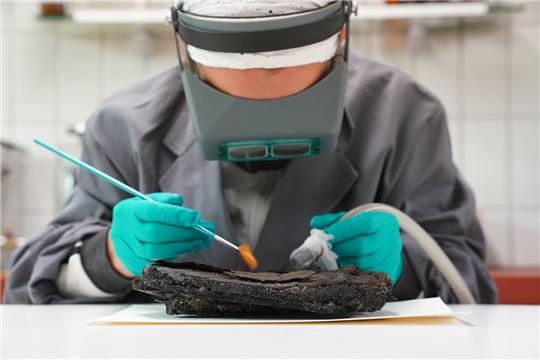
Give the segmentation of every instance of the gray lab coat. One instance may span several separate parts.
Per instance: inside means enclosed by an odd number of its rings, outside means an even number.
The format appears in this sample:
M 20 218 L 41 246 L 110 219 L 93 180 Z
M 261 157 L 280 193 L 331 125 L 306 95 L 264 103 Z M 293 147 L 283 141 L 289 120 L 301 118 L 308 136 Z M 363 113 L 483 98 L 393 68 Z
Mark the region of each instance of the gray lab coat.
M 289 254 L 309 235 L 309 220 L 313 215 L 347 210 L 368 202 L 386 203 L 407 213 L 435 238 L 463 276 L 478 302 L 491 303 L 496 301 L 496 291 L 484 265 L 485 240 L 475 213 L 475 198 L 452 162 L 450 142 L 444 108 L 434 96 L 399 71 L 352 53 L 347 83 L 346 112 L 337 151 L 320 157 L 294 160 L 289 163 L 277 188 L 255 251 L 261 270 L 287 270 Z M 169 192 L 184 195 L 186 206 L 196 209 L 215 224 L 217 233 L 234 241 L 235 237 L 221 188 L 219 162 L 203 160 L 192 130 L 178 69 L 174 68 L 142 82 L 108 99 L 88 120 L 82 159 L 144 193 Z M 30 241 L 16 254 L 6 287 L 6 301 L 20 303 L 44 303 L 110 301 L 142 301 L 126 286 L 117 296 L 107 299 L 65 298 L 54 285 L 60 266 L 69 257 L 76 242 L 106 237 L 113 205 L 129 195 L 85 172 L 80 172 L 74 193 L 60 213 L 42 233 Z M 404 265 L 403 273 L 394 293 L 400 299 L 417 297 L 421 291 L 426 296 L 440 296 L 449 303 L 457 299 L 425 253 L 407 235 L 402 233 Z M 242 269 L 243 265 L 234 252 L 215 242 L 209 249 L 188 255 L 189 259 L 218 266 Z M 108 263 L 96 265 L 94 259 L 106 259 L 103 244 L 93 256 L 87 255 L 85 269 L 98 287 L 107 290 L 115 287 L 103 273 Z

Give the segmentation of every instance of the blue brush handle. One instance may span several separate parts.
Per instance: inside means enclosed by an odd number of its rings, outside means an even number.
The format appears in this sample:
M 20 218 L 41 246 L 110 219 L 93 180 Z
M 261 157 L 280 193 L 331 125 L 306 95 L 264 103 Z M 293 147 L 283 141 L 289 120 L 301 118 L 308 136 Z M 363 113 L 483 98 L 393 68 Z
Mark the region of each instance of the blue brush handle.
M 82 161 L 64 152 L 37 138 L 32 141 L 37 144 L 43 147 L 57 155 L 63 158 L 88 171 L 94 175 L 108 182 L 118 188 L 138 198 L 154 202 L 155 200 L 118 180 L 105 173 Z M 216 238 L 216 234 L 213 233 L 199 224 L 193 226 L 198 230 L 205 234 Z

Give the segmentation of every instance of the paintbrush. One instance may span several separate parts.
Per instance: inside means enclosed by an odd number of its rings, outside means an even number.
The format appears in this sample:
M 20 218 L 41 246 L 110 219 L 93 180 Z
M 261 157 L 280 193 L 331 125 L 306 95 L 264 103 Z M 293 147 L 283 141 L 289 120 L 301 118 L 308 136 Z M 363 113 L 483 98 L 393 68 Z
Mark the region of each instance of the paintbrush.
M 68 154 L 39 139 L 34 139 L 34 142 L 64 159 L 73 163 L 81 168 L 106 181 L 120 189 L 134 196 L 148 201 L 155 202 L 153 199 L 105 173 L 86 163 Z M 194 226 L 200 232 L 212 237 L 217 241 L 239 252 L 240 256 L 251 271 L 257 267 L 257 262 L 251 251 L 249 244 L 245 243 L 238 246 L 198 224 Z

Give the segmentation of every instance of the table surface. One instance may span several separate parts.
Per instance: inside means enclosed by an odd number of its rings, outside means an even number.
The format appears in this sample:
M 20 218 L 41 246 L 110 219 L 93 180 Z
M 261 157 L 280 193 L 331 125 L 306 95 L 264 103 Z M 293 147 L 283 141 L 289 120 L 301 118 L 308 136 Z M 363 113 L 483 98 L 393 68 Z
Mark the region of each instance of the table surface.
M 94 317 L 111 314 L 122 309 L 127 305 L 1 305 L 0 310 L 1 333 L 0 358 L 75 358 L 80 357 L 103 358 L 179 358 L 249 358 L 260 357 L 343 358 L 358 357 L 381 358 L 401 357 L 418 358 L 521 358 L 538 358 L 540 354 L 539 345 L 540 306 L 526 305 L 455 305 L 450 307 L 457 313 L 471 312 L 459 316 L 460 321 L 453 319 L 367 321 L 353 324 L 278 325 L 97 325 L 88 323 Z

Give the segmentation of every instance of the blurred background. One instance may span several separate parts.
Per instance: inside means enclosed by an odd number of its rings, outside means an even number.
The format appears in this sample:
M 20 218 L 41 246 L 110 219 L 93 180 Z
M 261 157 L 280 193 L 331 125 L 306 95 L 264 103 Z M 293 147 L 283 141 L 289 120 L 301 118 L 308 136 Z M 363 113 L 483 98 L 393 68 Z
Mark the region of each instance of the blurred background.
M 366 55 L 400 69 L 423 84 L 441 99 L 447 110 L 455 162 L 476 192 L 478 212 L 486 232 L 488 244 L 488 263 L 501 289 L 501 302 L 540 302 L 539 168 L 540 78 L 540 5 L 538 1 L 418 1 L 410 2 L 372 0 L 359 2 L 359 11 L 352 23 L 352 47 Z M 80 154 L 80 137 L 84 130 L 84 122 L 103 100 L 117 91 L 176 64 L 172 31 L 164 22 L 168 1 L 75 1 L 55 2 L 2 0 L 0 7 L 1 35 L 1 163 L 2 167 L 1 200 L 2 266 L 4 273 L 14 248 L 44 229 L 69 195 L 73 182 L 73 168 L 32 144 L 33 137 L 39 137 L 73 154 Z

